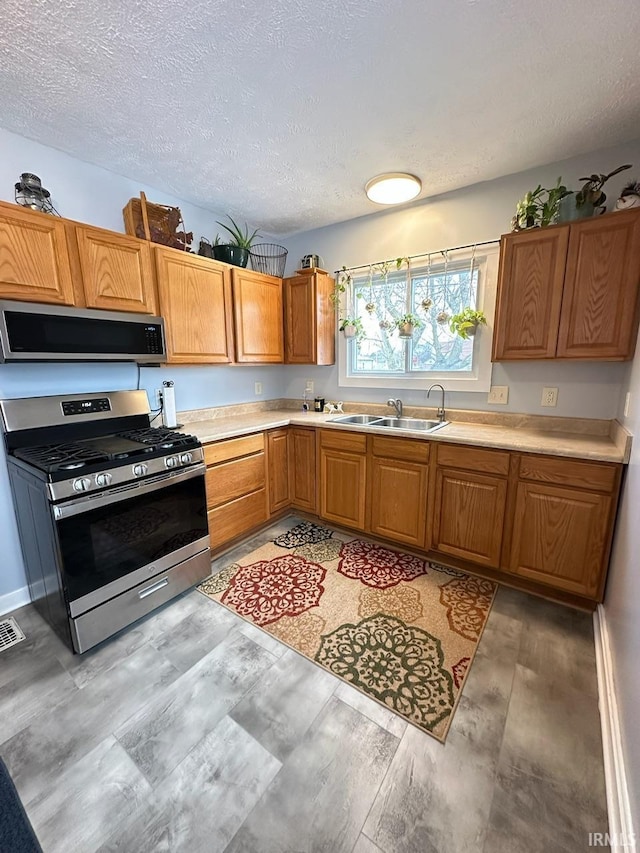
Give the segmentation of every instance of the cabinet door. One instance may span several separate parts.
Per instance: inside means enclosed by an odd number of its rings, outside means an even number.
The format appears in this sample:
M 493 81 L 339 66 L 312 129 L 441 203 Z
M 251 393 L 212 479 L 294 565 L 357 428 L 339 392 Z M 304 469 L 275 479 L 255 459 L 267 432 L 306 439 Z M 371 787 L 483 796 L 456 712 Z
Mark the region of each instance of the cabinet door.
M 289 456 L 288 452 L 289 440 L 289 433 L 287 429 L 274 430 L 267 434 L 268 481 L 269 503 L 270 514 L 272 515 L 288 506 L 290 502 L 289 495 Z
M 284 359 L 282 280 L 235 267 L 232 271 L 233 296 L 236 343 L 236 361 L 241 362 L 266 363 L 282 363 Z
M 558 334 L 569 232 L 569 226 L 557 226 L 546 229 L 540 229 L 503 236 L 501 243 L 500 264 L 493 350 L 493 361 L 555 358 Z
M 612 497 L 558 486 L 520 482 L 518 486 L 509 570 L 517 575 L 590 598 L 600 598 L 606 567 L 610 538 L 610 514 Z
M 379 458 L 371 457 L 370 482 L 370 528 L 372 533 L 391 540 L 423 548 L 425 544 L 428 471 L 427 466 L 393 459 Z
M 56 217 L 29 211 L 7 205 L 0 205 L 0 298 L 68 305 L 74 305 L 74 294 L 64 221 Z
M 313 364 L 316 358 L 316 312 L 315 275 L 306 275 L 302 274 L 283 280 L 285 313 L 285 359 L 286 363 Z
M 174 249 L 156 248 L 156 266 L 161 312 L 165 319 L 168 359 L 172 363 L 227 363 L 232 361 L 231 286 L 228 268 L 205 259 L 193 257 Z
M 496 569 L 499 565 L 506 505 L 507 481 L 493 476 L 439 467 L 436 472 L 435 504 L 432 549 Z
M 304 271 L 293 277 L 283 280 L 285 313 L 285 362 L 291 363 L 329 365 L 335 363 L 335 310 L 330 298 L 335 286 L 334 280 L 323 271 Z
M 320 452 L 320 516 L 325 519 L 347 527 L 365 530 L 366 455 L 353 453 L 321 447 Z
M 604 359 L 623 360 L 633 358 L 638 328 L 638 292 L 640 285 L 640 215 L 636 210 L 589 219 L 571 226 L 557 356 L 567 358 Z
M 78 256 L 86 303 L 87 307 L 102 309 L 157 314 L 157 308 L 149 242 L 129 236 L 87 227 L 75 226 L 72 230 L 77 242 Z
M 315 514 L 317 505 L 316 494 L 316 430 L 300 428 L 291 428 L 289 436 L 289 457 L 290 495 L 292 506 Z

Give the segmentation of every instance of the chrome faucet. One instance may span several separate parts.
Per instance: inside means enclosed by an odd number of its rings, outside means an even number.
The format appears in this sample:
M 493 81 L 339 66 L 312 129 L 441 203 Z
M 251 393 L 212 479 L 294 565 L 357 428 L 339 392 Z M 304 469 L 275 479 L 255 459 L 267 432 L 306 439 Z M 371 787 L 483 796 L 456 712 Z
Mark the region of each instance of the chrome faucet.
M 387 402 L 387 406 L 394 408 L 396 412 L 398 417 L 400 418 L 402 417 L 403 405 L 402 400 L 399 398 L 395 399 L 391 398 Z
M 427 394 L 427 399 L 430 395 L 430 392 L 435 388 L 439 388 L 442 393 L 442 401 L 441 405 L 437 410 L 437 417 L 440 422 L 444 421 L 446 416 L 445 409 L 445 390 L 441 384 L 435 383 L 428 389 Z

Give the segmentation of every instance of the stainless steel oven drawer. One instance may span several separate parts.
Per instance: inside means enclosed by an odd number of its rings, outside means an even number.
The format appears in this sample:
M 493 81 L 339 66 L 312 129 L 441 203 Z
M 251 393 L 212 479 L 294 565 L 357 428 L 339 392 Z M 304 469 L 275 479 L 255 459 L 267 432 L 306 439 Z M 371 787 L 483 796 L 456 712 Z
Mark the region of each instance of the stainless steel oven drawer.
M 211 570 L 211 561 L 210 550 L 206 549 L 173 567 L 120 594 L 101 605 L 70 621 L 74 648 L 81 654 L 194 585 L 209 575 Z

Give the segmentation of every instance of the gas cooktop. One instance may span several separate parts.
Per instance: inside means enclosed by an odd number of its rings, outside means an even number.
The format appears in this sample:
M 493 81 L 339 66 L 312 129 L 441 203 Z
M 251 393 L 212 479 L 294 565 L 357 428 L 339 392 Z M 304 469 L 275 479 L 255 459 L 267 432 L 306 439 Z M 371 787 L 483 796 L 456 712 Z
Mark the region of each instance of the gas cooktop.
M 13 455 L 37 469 L 49 475 L 53 481 L 77 472 L 89 472 L 108 463 L 110 469 L 140 459 L 148 459 L 200 446 L 199 441 L 193 436 L 162 427 L 146 427 L 79 441 L 57 444 L 48 444 L 17 448 L 13 451 Z

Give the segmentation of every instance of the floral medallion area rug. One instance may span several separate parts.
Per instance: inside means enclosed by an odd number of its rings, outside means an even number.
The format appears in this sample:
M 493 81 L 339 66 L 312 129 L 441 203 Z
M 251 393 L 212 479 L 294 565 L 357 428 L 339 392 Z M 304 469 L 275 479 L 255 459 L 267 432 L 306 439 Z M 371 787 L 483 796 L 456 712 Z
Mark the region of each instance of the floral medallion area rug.
M 441 741 L 444 741 L 496 592 L 496 584 L 452 569 L 305 521 L 203 582 L 197 589 L 264 630 Z

